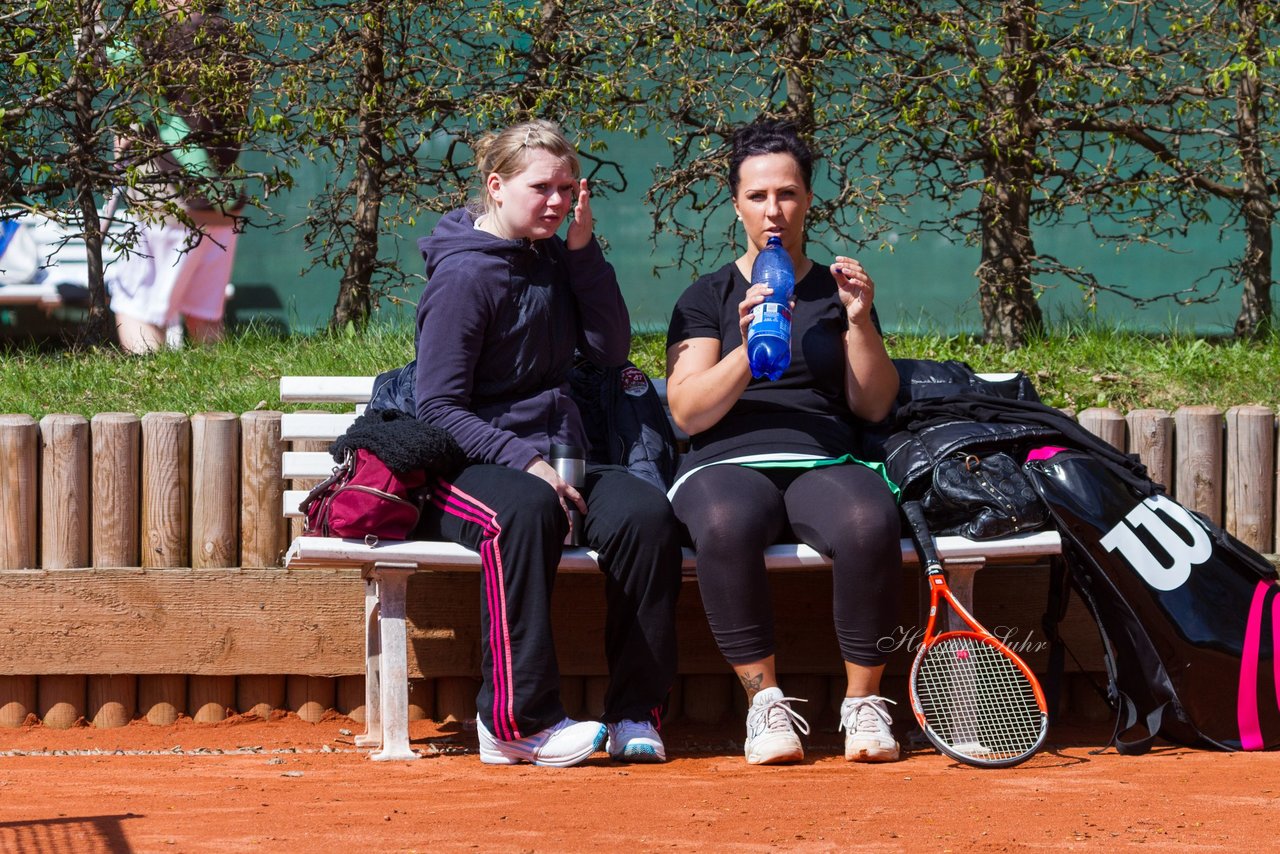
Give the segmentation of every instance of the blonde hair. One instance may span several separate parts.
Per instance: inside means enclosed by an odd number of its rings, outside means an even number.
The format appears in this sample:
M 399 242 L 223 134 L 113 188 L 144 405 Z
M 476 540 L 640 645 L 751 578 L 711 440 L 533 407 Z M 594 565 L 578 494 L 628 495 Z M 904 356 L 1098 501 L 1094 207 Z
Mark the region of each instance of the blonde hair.
M 492 212 L 494 202 L 484 187 L 489 175 L 496 173 L 506 181 L 518 173 L 527 165 L 530 149 L 541 149 L 560 159 L 568 166 L 576 181 L 580 176 L 581 168 L 577 153 L 557 124 L 546 120 L 533 120 L 515 125 L 500 132 L 487 134 L 476 143 L 477 167 L 482 182 L 480 195 L 469 206 L 475 214 Z

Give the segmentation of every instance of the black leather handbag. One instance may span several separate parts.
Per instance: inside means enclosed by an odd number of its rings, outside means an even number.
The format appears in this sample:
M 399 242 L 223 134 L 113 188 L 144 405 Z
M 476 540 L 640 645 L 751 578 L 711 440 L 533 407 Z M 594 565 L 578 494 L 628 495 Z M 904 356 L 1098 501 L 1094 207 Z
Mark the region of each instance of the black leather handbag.
M 922 508 L 928 516 L 933 534 L 957 534 L 972 539 L 992 539 L 1042 527 L 1048 519 L 1047 510 L 1019 464 L 1008 453 L 996 452 L 981 456 L 974 453 L 960 452 L 940 461 L 934 469 L 931 484 L 921 499 Z

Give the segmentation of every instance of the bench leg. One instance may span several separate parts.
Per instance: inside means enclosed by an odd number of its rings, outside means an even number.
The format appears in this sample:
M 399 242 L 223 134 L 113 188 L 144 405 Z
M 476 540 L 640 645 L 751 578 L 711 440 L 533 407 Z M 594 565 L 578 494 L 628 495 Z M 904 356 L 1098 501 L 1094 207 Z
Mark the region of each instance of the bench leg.
M 948 585 L 957 602 L 969 613 L 973 614 L 973 583 L 975 573 L 985 566 L 986 561 L 980 557 L 975 559 L 963 559 L 944 562 Z M 957 614 L 946 612 L 947 630 L 952 631 L 966 630 L 967 628 Z
M 379 624 L 378 587 L 376 579 L 369 575 L 365 579 L 365 627 L 366 667 L 365 700 L 366 733 L 355 737 L 356 747 L 377 748 L 382 744 L 382 723 L 380 681 L 380 653 L 381 645 Z
M 378 761 L 409 760 L 420 758 L 410 747 L 408 731 L 408 704 L 407 643 L 405 610 L 408 577 L 417 569 L 415 564 L 381 564 L 375 564 L 372 574 L 377 584 L 379 603 L 380 662 L 380 692 L 383 735 L 381 749 L 371 755 L 371 759 Z

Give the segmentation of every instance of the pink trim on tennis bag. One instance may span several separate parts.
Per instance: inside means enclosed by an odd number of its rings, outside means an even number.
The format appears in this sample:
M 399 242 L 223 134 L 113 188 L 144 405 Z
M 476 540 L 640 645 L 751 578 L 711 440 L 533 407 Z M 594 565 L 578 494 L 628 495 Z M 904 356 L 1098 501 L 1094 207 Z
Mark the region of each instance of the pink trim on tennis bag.
M 1109 672 L 1109 699 L 1119 712 L 1114 743 L 1122 754 L 1144 753 L 1158 736 L 1183 745 L 1254 751 L 1280 746 L 1280 654 L 1280 605 L 1276 571 L 1266 559 L 1215 525 L 1158 491 L 1145 498 L 1087 452 L 1065 451 L 1048 459 L 1029 462 L 1024 469 L 1054 518 L 1063 537 L 1071 583 L 1092 610 L 1103 639 Z

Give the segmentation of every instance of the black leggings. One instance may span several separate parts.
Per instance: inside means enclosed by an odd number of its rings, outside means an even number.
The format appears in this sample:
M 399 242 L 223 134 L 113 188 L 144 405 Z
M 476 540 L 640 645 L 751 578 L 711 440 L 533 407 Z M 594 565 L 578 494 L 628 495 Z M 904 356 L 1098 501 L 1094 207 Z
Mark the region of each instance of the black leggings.
M 897 505 L 888 486 L 876 471 L 856 464 L 805 469 L 785 468 L 758 469 L 719 463 L 696 472 L 680 486 L 672 503 L 677 516 L 686 526 L 697 555 L 697 578 L 708 621 L 721 653 L 731 665 L 751 663 L 775 654 L 773 609 L 763 556 L 764 547 L 782 541 L 801 541 L 833 560 L 833 604 L 835 628 L 843 660 L 872 667 L 885 661 L 877 643 L 890 634 L 897 619 L 901 582 L 900 522 Z

